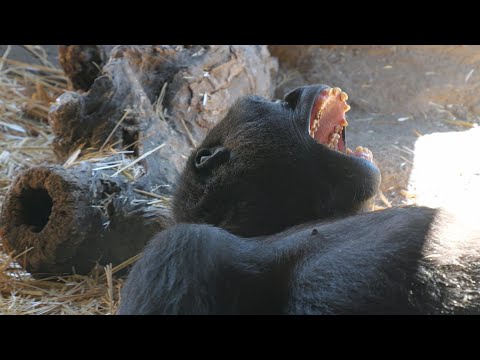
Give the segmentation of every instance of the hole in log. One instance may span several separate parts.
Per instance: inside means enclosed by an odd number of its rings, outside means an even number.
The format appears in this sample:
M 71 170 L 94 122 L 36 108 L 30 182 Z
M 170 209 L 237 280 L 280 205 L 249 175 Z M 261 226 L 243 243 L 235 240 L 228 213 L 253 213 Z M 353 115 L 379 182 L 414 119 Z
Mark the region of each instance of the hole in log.
M 120 193 L 121 190 L 119 186 L 114 182 L 102 179 L 103 180 L 100 180 L 104 190 L 102 193 L 102 197 L 105 210 L 108 217 L 113 217 L 115 214 L 115 208 L 113 204 L 113 198 L 109 196 L 116 193 Z
M 31 227 L 31 231 L 37 233 L 41 232 L 47 224 L 52 210 L 53 202 L 51 197 L 46 189 L 35 189 L 29 188 L 22 191 L 19 204 L 20 206 L 20 217 L 19 219 L 20 223 Z
M 115 193 L 119 193 L 121 190 L 119 186 L 114 182 L 108 180 L 102 179 L 100 181 L 101 185 L 102 183 L 103 191 L 103 195 L 110 195 Z M 106 196 L 103 196 L 103 198 L 106 198 Z
M 139 136 L 138 131 L 130 131 L 126 129 L 122 129 L 122 148 L 125 150 L 132 151 L 134 152 L 126 155 L 133 158 L 138 158 L 138 140 Z

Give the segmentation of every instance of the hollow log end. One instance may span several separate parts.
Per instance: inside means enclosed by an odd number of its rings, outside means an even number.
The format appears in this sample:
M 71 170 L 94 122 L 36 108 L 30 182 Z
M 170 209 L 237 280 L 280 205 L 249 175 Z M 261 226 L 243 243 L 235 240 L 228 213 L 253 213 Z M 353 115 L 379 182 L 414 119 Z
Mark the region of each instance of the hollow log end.
M 16 255 L 27 252 L 18 259 L 21 265 L 29 272 L 33 274 L 59 274 L 72 272 L 72 261 L 80 244 L 85 241 L 92 229 L 99 226 L 96 222 L 91 209 L 84 201 L 82 189 L 71 175 L 59 166 L 40 166 L 25 171 L 17 177 L 7 195 L 0 214 L 0 232 L 5 250 Z M 90 222 L 89 226 L 85 226 L 86 217 Z M 85 272 L 82 264 L 80 271 Z
M 136 193 L 122 182 L 116 182 L 113 178 L 107 181 L 100 177 L 92 178 L 92 167 L 87 163 L 83 163 L 73 168 L 66 169 L 56 165 L 34 167 L 23 172 L 16 178 L 7 194 L 0 213 L 0 234 L 5 250 L 13 255 L 21 265 L 36 278 L 42 278 L 54 275 L 59 276 L 75 273 L 85 275 L 89 274 L 97 265 L 103 266 L 109 264 L 116 266 L 140 253 L 153 235 L 171 224 L 171 214 L 167 209 L 138 205 L 133 202 Z

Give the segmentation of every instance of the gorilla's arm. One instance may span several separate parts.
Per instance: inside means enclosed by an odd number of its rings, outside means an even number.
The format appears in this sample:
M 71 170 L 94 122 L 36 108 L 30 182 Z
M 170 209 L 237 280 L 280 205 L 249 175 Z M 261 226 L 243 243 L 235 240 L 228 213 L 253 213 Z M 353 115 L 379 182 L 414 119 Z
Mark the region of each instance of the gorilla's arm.
M 302 225 L 268 237 L 245 239 L 208 225 L 179 225 L 161 233 L 148 245 L 143 256 L 132 270 L 122 293 L 123 302 L 118 314 L 243 314 L 247 313 L 320 314 L 382 314 L 479 313 L 480 296 L 477 286 L 480 280 L 479 265 L 467 258 L 480 255 L 479 234 L 470 236 L 470 242 L 463 233 L 458 234 L 459 240 L 466 245 L 460 247 L 453 235 L 455 231 L 445 231 L 436 227 L 439 220 L 437 210 L 413 207 L 392 209 L 359 215 L 335 221 Z
M 122 302 L 118 314 L 222 314 L 280 312 L 279 308 L 274 306 L 275 298 L 279 288 L 271 277 L 272 272 L 267 269 L 269 255 L 262 250 L 257 241 L 246 241 L 223 230 L 209 225 L 180 224 L 158 234 L 146 247 L 143 255 L 133 268 L 122 291 Z

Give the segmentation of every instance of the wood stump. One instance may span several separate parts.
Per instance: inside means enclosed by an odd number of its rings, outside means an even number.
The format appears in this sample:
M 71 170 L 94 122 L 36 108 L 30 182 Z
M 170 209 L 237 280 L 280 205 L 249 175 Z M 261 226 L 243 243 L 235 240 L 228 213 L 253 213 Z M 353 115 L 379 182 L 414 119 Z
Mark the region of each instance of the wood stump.
M 76 90 L 62 94 L 50 109 L 50 121 L 55 137 L 53 144 L 54 152 L 61 162 L 67 161 L 68 166 L 54 165 L 33 167 L 19 175 L 7 194 L 0 217 L 0 234 L 7 250 L 19 253 L 28 248 L 32 248 L 25 256 L 25 269 L 37 277 L 75 272 L 86 275 L 96 264 L 104 265 L 111 263 L 115 266 L 139 253 L 152 235 L 172 224 L 169 202 L 175 188 L 175 183 L 193 147 L 202 140 L 208 130 L 221 120 L 235 100 L 246 94 L 255 94 L 271 98 L 278 65 L 265 46 L 100 46 L 71 45 L 59 47 L 60 61 Z M 106 158 L 72 162 L 72 154 L 99 153 L 107 148 L 111 150 Z M 101 72 L 94 72 L 92 65 L 96 67 L 103 65 Z

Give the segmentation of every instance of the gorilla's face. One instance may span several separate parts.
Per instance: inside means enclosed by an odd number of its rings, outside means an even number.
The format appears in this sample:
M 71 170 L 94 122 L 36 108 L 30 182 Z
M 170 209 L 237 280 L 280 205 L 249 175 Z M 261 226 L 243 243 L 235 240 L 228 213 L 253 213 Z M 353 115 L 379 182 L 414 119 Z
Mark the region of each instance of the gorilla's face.
M 224 119 L 212 129 L 203 142 L 190 156 L 180 180 L 174 202 L 174 214 L 177 222 L 209 223 L 243 236 L 254 236 L 270 234 L 307 221 L 356 212 L 375 194 L 380 183 L 380 172 L 372 161 L 372 154 L 368 149 L 359 147 L 354 151 L 348 150 L 345 134 L 345 113 L 350 108 L 346 103 L 347 95 L 337 88 L 333 89 L 323 84 L 297 88 L 285 96 L 284 102 L 273 102 L 257 96 L 248 96 L 241 99 L 232 107 Z

